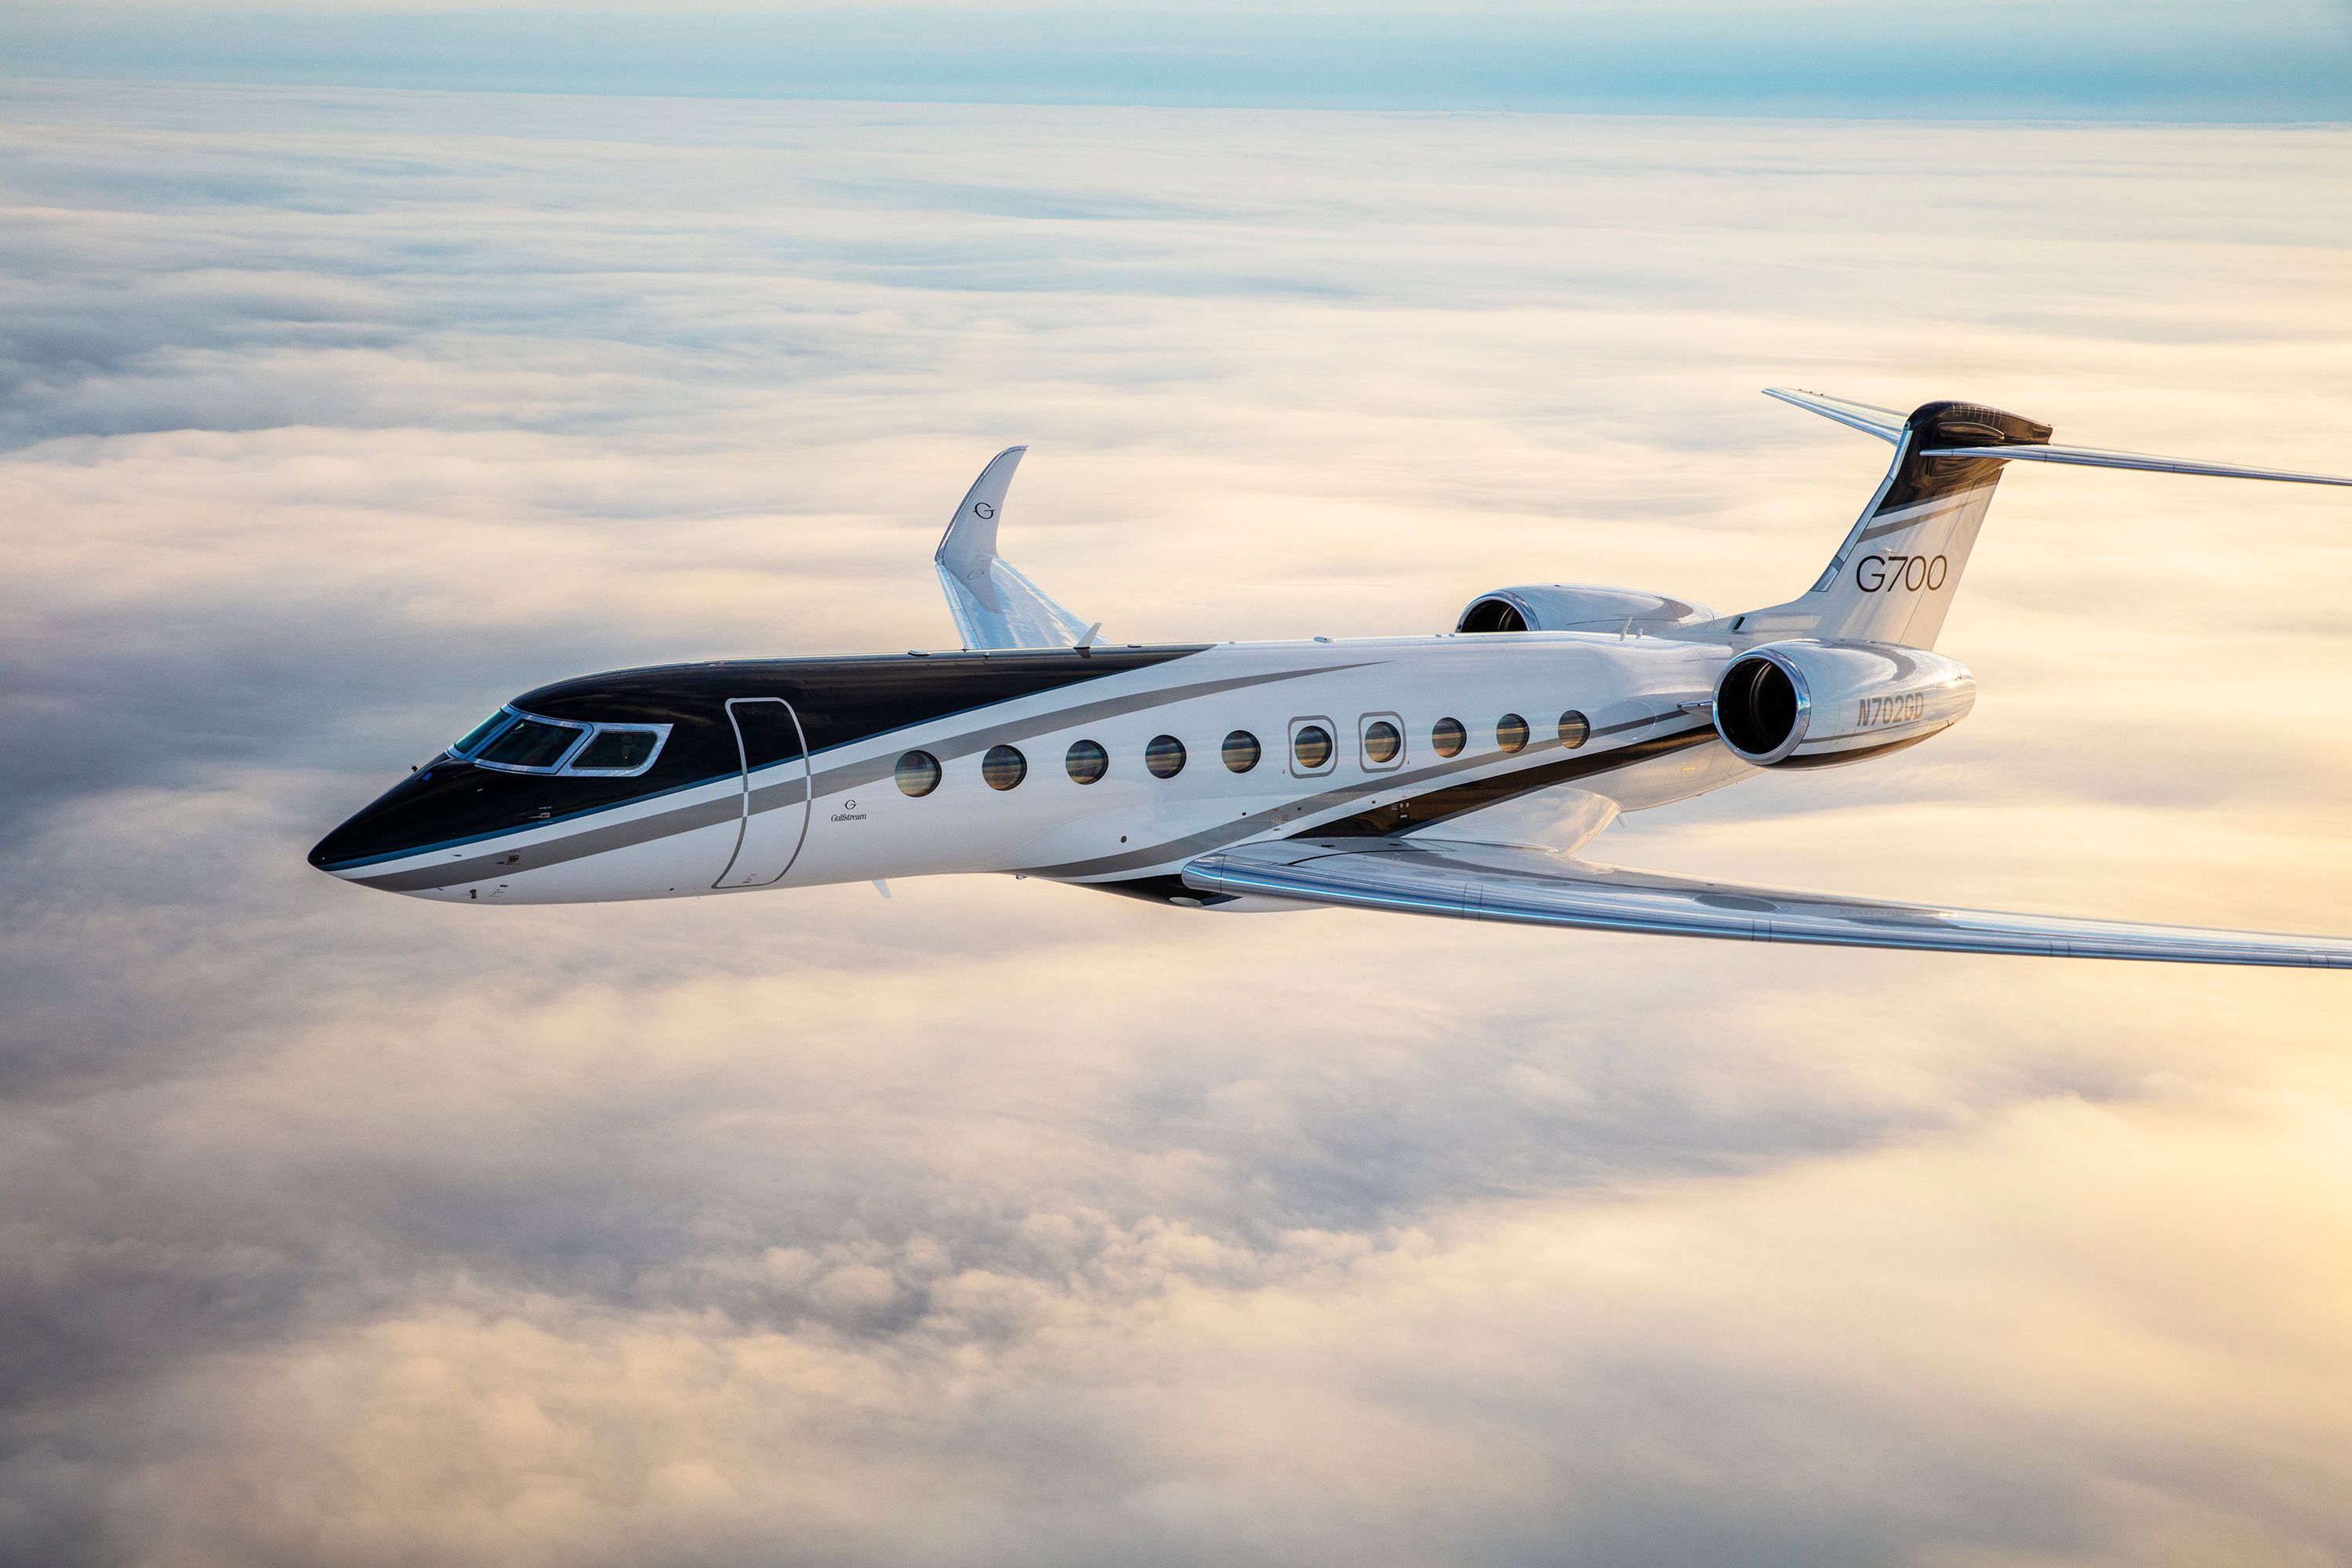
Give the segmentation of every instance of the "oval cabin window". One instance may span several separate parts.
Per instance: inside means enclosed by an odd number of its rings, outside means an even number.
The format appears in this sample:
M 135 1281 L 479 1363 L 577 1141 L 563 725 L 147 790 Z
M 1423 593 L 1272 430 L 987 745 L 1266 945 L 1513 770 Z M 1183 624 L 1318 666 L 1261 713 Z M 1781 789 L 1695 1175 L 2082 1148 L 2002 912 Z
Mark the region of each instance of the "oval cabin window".
M 938 787 L 942 776 L 942 770 L 935 756 L 919 750 L 907 752 L 898 762 L 895 772 L 896 782 L 904 795 L 916 797 L 927 795 Z
M 1145 759 L 1148 771 L 1157 777 L 1164 779 L 1171 778 L 1181 772 L 1186 763 L 1186 751 L 1181 742 L 1172 735 L 1162 734 L 1152 740 L 1146 747 Z
M 1223 740 L 1221 753 L 1223 763 L 1233 773 L 1244 773 L 1253 770 L 1261 760 L 1262 749 L 1258 739 L 1249 731 L 1237 730 L 1229 733 Z
M 1451 718 L 1440 719 L 1432 730 L 1432 747 L 1441 756 L 1449 758 L 1459 754 L 1466 747 L 1467 734 L 1465 727 L 1457 720 Z
M 1587 717 L 1580 711 L 1571 710 L 1562 714 L 1559 721 L 1559 738 L 1565 748 L 1572 750 L 1581 747 L 1590 737 L 1591 730 Z
M 1104 777 L 1108 770 L 1108 753 L 1104 747 L 1089 739 L 1072 742 L 1066 759 L 1066 767 L 1070 778 L 1079 784 L 1091 784 Z
M 1008 791 L 1019 785 L 1025 777 L 1026 768 L 1025 756 L 1017 749 L 1007 744 L 991 747 L 984 755 L 982 768 L 983 782 L 991 788 L 999 791 Z
M 1299 727 L 1293 738 L 1294 754 L 1297 764 L 1301 771 L 1311 773 L 1322 769 L 1330 762 L 1333 752 L 1332 736 L 1320 725 L 1309 724 Z
M 1402 749 L 1401 733 L 1395 725 L 1386 721 L 1377 721 L 1366 727 L 1362 737 L 1366 758 L 1373 764 L 1387 764 L 1395 762 Z
M 1497 722 L 1496 730 L 1496 745 L 1505 752 L 1516 752 L 1527 745 L 1530 733 L 1528 724 L 1523 717 L 1515 713 L 1507 713 Z

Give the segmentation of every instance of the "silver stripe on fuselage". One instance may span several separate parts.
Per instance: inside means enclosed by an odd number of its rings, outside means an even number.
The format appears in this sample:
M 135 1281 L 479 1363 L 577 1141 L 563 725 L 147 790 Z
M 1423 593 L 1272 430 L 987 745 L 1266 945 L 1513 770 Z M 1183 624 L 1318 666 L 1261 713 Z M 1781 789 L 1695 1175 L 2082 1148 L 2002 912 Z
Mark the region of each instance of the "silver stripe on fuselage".
M 1468 773 L 1496 762 L 1495 755 L 1462 757 L 1366 782 L 1360 781 L 1227 821 L 1177 838 L 1087 860 L 1023 868 L 1023 874 L 1062 880 L 1097 880 L 1148 870 L 1252 838 L 1282 826 L 1310 837 L 1318 826 L 1307 819 L 1321 816 L 1339 816 L 1360 809 L 1401 787 Z M 1546 760 L 1549 753 L 1575 751 L 1556 739 L 1534 742 L 1512 756 L 1505 773 L 1524 770 L 1531 760 Z M 1684 714 L 1678 708 L 1593 730 L 1595 738 L 1654 726 Z M 1692 731 L 1694 742 L 1714 734 L 1710 726 Z M 1613 769 L 1596 766 L 1595 776 Z M 1648 759 L 1635 758 L 1627 766 Z

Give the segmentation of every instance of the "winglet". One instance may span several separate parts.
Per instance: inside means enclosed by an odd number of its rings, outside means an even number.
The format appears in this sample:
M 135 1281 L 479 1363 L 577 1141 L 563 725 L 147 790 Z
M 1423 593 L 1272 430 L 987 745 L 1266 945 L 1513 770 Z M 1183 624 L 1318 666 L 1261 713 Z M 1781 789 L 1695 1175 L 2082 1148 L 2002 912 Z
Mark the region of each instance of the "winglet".
M 983 575 L 988 563 L 995 557 L 999 517 L 1015 471 L 1027 448 L 1017 445 L 1000 453 L 984 467 L 971 487 L 935 551 L 935 562 L 941 567 L 970 576 Z
M 1053 600 L 997 553 L 998 525 L 1010 482 L 1027 447 L 1015 446 L 999 454 L 982 471 L 967 493 L 935 551 L 935 566 L 964 647 L 969 649 L 1073 647 L 1087 633 L 1087 624 Z

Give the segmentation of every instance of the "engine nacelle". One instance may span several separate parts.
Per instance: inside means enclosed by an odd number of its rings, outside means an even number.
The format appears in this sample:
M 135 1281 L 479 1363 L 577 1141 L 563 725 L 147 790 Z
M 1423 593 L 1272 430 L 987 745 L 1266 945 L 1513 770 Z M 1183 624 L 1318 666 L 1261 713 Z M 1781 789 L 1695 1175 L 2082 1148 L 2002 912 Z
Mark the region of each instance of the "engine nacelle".
M 1717 682 L 1713 708 L 1716 731 L 1734 755 L 1758 766 L 1819 767 L 1856 761 L 1921 742 L 1955 723 L 1971 710 L 1977 688 L 1971 672 L 1956 661 L 1929 651 L 1884 644 L 1794 639 L 1760 645 L 1732 660 Z
M 1490 591 L 1473 601 L 1457 619 L 1457 633 L 1485 633 L 1537 631 L 1654 631 L 1700 623 L 1717 618 L 1708 609 L 1650 592 L 1570 584 L 1528 584 Z

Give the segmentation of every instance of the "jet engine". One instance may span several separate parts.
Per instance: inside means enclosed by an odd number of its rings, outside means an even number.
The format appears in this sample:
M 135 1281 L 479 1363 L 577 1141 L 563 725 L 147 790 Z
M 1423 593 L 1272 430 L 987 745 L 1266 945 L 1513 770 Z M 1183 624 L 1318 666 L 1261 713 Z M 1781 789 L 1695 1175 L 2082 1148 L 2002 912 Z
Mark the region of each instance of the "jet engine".
M 1538 631 L 1654 632 L 1716 619 L 1713 611 L 1656 594 L 1633 590 L 1570 584 L 1529 584 L 1498 589 L 1477 596 L 1460 616 L 1455 631 L 1465 634 Z
M 1929 651 L 1885 644 L 1793 639 L 1761 645 L 1738 657 L 1726 668 L 1717 685 L 1712 712 L 1717 732 L 1732 753 L 1757 766 L 1820 767 L 1857 761 L 1918 742 L 1958 721 L 1973 706 L 1976 686 L 1972 674 L 1957 661 Z

